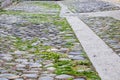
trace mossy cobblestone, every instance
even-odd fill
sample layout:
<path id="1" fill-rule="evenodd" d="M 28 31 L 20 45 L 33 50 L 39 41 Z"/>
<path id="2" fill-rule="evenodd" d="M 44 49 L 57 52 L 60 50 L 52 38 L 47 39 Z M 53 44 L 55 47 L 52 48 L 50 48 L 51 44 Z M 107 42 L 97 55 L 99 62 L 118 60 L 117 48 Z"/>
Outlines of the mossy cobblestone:
<path id="1" fill-rule="evenodd" d="M 10 79 L 17 80 L 81 80 L 100 80 L 100 79 L 97 73 L 94 69 L 88 58 L 85 53 L 81 45 L 76 38 L 76 37 L 73 32 L 66 20 L 63 18 L 58 17 L 59 10 L 56 14 L 52 14 L 52 12 L 48 13 L 50 14 L 44 14 L 44 10 L 42 9 L 38 9 L 37 7 L 36 11 L 36 15 L 32 12 L 35 12 L 34 10 L 30 10 L 30 12 L 28 11 L 28 7 L 23 6 L 20 5 L 26 4 L 26 6 L 27 6 L 31 5 L 32 9 L 35 5 L 35 8 L 42 3 L 38 2 L 41 3 L 36 5 L 29 1 L 28 2 L 24 2 L 17 5 L 16 6 L 18 7 L 11 7 L 9 8 L 0 15 L 0 58 L 1 56 L 0 63 L 0 77 L 4 80 L 12 80 Z M 51 4 L 47 2 L 47 6 Z M 53 5 L 52 9 L 56 9 Z M 20 14 L 19 12 L 19 8 L 21 9 Z M 41 11 L 41 13 L 37 13 L 37 12 Z M 57 5 L 57 10 L 58 10 L 58 6 Z M 14 12 L 18 11 L 18 13 Z M 56 5 L 58 4 L 53 3 Z M 51 10 L 51 8 L 48 9 Z"/>

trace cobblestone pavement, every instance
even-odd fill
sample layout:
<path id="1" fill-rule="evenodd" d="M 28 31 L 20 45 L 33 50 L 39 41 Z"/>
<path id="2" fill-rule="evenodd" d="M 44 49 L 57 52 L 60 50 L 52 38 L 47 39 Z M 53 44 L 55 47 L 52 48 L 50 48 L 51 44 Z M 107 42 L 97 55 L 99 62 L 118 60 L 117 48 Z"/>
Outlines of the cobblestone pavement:
<path id="1" fill-rule="evenodd" d="M 0 80 L 100 80 L 99 76 L 90 62 L 83 49 L 81 45 L 76 38 L 72 30 L 69 25 L 64 18 L 59 18 L 57 14 L 59 13 L 59 9 L 55 2 L 33 2 L 27 1 L 29 2 L 23 2 L 15 6 L 12 6 L 6 9 L 8 11 L 3 11 L 1 15 L 0 16 Z M 48 15 L 43 14 L 46 10 L 48 11 L 50 15 L 46 14 Z M 45 8 L 51 5 L 52 4 L 56 4 L 52 6 L 50 7 L 52 8 Z M 54 13 L 56 14 L 51 14 Z"/>
<path id="2" fill-rule="evenodd" d="M 69 8 L 72 11 L 78 14 L 75 14 L 85 23 L 99 36 L 103 39 L 106 43 L 107 44 L 119 55 L 120 55 L 120 34 L 119 32 L 120 28 L 119 23 L 120 25 L 119 12 L 119 8 L 120 10 L 118 3 L 117 5 L 110 3 L 102 1 L 90 0 L 78 0 L 74 1 L 66 1 L 66 3 L 64 2 Z M 71 3 L 73 6 L 72 8 L 70 5 Z M 115 13 L 114 11 L 115 9 Z M 73 3 L 75 4 L 72 4 Z M 109 12 L 110 11 L 112 12 Z"/>
<path id="3" fill-rule="evenodd" d="M 112 37 L 116 35 L 117 32 L 119 35 L 119 26 L 118 27 L 116 26 L 115 25 L 119 24 L 119 20 L 115 20 L 116 19 L 111 18 L 105 16 L 104 13 L 107 14 L 108 12 L 108 14 L 107 16 L 117 17 L 119 14 L 118 15 L 116 14 L 117 10 L 115 12 L 110 11 L 99 12 L 81 13 L 72 13 L 72 12 L 68 10 L 67 6 L 62 4 L 61 2 L 57 3 L 62 7 L 61 15 L 62 17 L 66 17 L 67 20 L 71 26 L 78 39 L 81 43 L 87 54 L 93 64 L 95 68 L 98 72 L 102 80 L 118 80 L 120 79 L 119 75 L 120 67 L 119 69 L 120 63 L 119 65 L 120 61 L 119 57 L 106 43 L 101 39 L 93 32 L 97 32 L 97 34 L 101 34 L 102 32 L 102 36 L 103 38 L 106 34 L 111 35 L 108 37 L 106 38 L 111 39 L 113 38 L 109 37 L 112 36 Z M 107 26 L 106 25 L 110 28 L 108 29 L 102 29 Z M 96 16 L 100 16 L 101 15 L 106 17 L 98 17 Z M 90 14 L 94 17 L 92 17 L 89 15 L 87 14 Z M 109 14 L 111 12 L 113 13 L 111 14 Z M 116 18 L 119 19 L 119 18 L 120 17 Z M 81 1 L 83 0 L 78 0 Z M 81 3 L 76 3 L 79 4 Z M 96 17 L 93 16 L 95 15 Z M 92 0 L 88 0 L 90 1 Z M 113 22 L 115 21 L 115 23 Z M 90 25 L 90 29 L 89 27 Z M 115 34 L 113 34 L 114 32 Z M 104 14 L 101 14 L 102 13 Z M 114 25 L 114 28 L 113 26 Z M 101 29 L 103 30 L 100 30 Z M 109 74 L 110 73 L 112 74 Z"/>
<path id="4" fill-rule="evenodd" d="M 66 4 L 71 11 L 77 13 L 82 13 L 95 12 L 105 11 L 118 10 L 120 9 L 120 7 L 117 6 L 111 3 L 106 2 L 98 0 L 73 0 L 75 1 L 71 0 L 69 1 L 65 1 L 64 4 Z"/>
<path id="5" fill-rule="evenodd" d="M 88 24 L 91 29 L 96 33 L 98 34 L 96 35 L 98 35 L 112 48 L 113 48 L 114 51 L 119 55 L 120 55 L 120 32 L 119 34 L 120 28 L 120 24 L 119 26 L 120 22 L 120 21 L 110 17 L 97 17 L 91 18 L 93 17 L 90 17 L 86 18 L 82 18 L 83 21 L 87 24 Z"/>
<path id="6" fill-rule="evenodd" d="M 41 0 L 42 4 L 36 1 L 36 2 L 33 1 L 32 3 L 27 1 L 25 1 L 23 2 L 13 6 L 11 6 L 5 9 L 8 10 L 13 10 L 17 11 L 15 10 L 28 12 L 33 13 L 37 13 L 50 14 L 57 14 L 55 13 L 59 11 L 59 9 L 58 8 L 54 8 L 54 7 L 47 5 L 52 2 L 46 1 L 48 2 L 42 1 Z M 48 8 L 52 7 L 51 8 L 51 9 Z M 27 4 L 27 5 L 26 6 L 26 4 Z M 51 5 L 52 5 L 52 4 L 51 3 Z M 55 7 L 56 7 L 56 6 L 55 5 Z"/>

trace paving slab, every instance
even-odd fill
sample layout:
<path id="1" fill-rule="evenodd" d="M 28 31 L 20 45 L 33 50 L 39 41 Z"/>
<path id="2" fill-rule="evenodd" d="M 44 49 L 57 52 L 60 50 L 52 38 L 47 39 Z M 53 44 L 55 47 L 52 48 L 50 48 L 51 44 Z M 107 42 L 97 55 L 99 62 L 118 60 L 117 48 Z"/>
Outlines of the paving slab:
<path id="1" fill-rule="evenodd" d="M 61 11 L 61 15 L 63 15 L 64 18 L 65 16 L 67 20 L 71 26 L 76 35 L 78 39 L 82 45 L 89 58 L 93 64 L 96 70 L 99 74 L 102 80 L 120 80 L 120 76 L 119 78 L 120 72 L 120 57 L 116 54 L 115 53 L 110 47 L 106 45 L 104 41 L 99 38 L 88 26 L 77 17 L 76 16 L 72 16 L 64 14 L 62 13 L 66 13 L 64 12 L 66 10 L 62 9 L 63 11 Z M 58 4 L 63 8 L 66 8 L 67 12 L 68 11 L 66 6 L 59 2 Z"/>
<path id="2" fill-rule="evenodd" d="M 81 16 L 82 18 L 82 16 L 97 17 L 101 16 L 106 17 L 112 17 L 116 19 L 120 20 L 120 14 L 119 16 L 120 12 L 120 8 L 119 10 L 120 6 L 120 2 L 117 1 L 119 0 L 73 0 L 75 1 L 70 0 L 69 1 L 65 1 L 62 3 L 68 6 L 68 8 L 75 14 L 70 13 L 69 11 L 70 14 L 67 14 L 67 15 L 74 16 Z M 116 7 L 118 9 L 113 9 Z M 66 11 L 68 10 L 65 8 L 63 8 L 67 10 Z M 66 14 L 63 14 L 65 15 L 66 15 Z"/>
<path id="3" fill-rule="evenodd" d="M 83 17 L 81 16 L 94 17 L 112 17 L 116 19 L 120 20 L 120 16 L 119 13 L 120 15 L 120 10 L 113 10 L 115 11 L 110 11 L 98 12 L 85 13 L 80 13 L 75 15 L 79 16 Z"/>

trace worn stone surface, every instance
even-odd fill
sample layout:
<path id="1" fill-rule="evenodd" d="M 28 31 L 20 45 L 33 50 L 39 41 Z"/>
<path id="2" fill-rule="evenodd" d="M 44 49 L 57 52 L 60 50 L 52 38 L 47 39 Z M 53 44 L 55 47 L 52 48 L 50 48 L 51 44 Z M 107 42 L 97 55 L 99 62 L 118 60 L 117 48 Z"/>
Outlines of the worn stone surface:
<path id="1" fill-rule="evenodd" d="M 104 11 L 108 11 L 111 10 L 109 11 L 114 10 L 119 10 L 120 8 L 120 7 L 116 6 L 111 3 L 106 2 L 98 0 L 73 0 L 75 1 L 72 0 L 63 2 L 64 3 L 67 5 L 68 5 L 69 9 L 73 11 L 74 12 L 81 13 L 94 12 Z"/>
<path id="2" fill-rule="evenodd" d="M 59 75 L 55 77 L 57 80 L 63 80 L 73 78 L 73 76 L 67 75 L 62 74 L 64 75 Z"/>
<path id="3" fill-rule="evenodd" d="M 23 76 L 22 74 L 23 78 L 28 79 L 37 79 L 38 75 L 36 74 L 23 74 Z"/>
<path id="4" fill-rule="evenodd" d="M 47 12 L 51 16 L 55 15 L 55 18 L 58 11 L 58 9 L 51 9 L 38 6 L 34 5 L 34 2 L 28 1 L 24 1 L 26 2 L 21 2 L 20 4 L 14 5 L 5 9 L 8 11 L 7 14 L 1 14 L 0 17 L 0 65 L 0 74 L 1 78 L 19 80 L 56 80 L 55 77 L 63 79 L 74 78 L 74 76 L 71 76 L 67 73 L 63 75 L 59 76 L 58 73 L 56 73 L 58 69 L 59 68 L 54 65 L 60 62 L 75 61 L 84 61 L 84 56 L 81 54 L 85 54 L 83 49 L 80 43 L 79 43 L 70 27 L 67 27 L 68 24 L 63 24 L 57 25 L 53 24 L 52 20 L 50 20 L 50 22 L 34 23 L 30 22 L 27 18 L 34 19 L 31 17 L 26 15 L 36 13 L 36 15 L 39 15 L 39 13 L 43 13 L 40 15 L 45 15 L 43 14 Z M 42 53 L 47 53 L 45 52 L 50 52 L 51 55 L 47 56 Z M 20 12 L 24 11 L 22 12 L 27 14 L 23 16 L 24 15 Z M 64 20 L 63 18 L 59 18 L 58 21 L 60 20 Z M 20 10 L 19 14 L 16 14 L 17 11 Z M 68 66 L 65 64 L 62 67 Z M 58 58 L 60 54 L 62 57 Z M 74 60 L 72 58 L 76 56 Z M 68 57 L 72 55 L 73 57 Z M 58 61 L 56 63 L 56 60 L 60 60 Z M 91 70 L 95 72 L 92 68 Z M 46 6 L 48 6 L 48 1 L 47 4 Z M 55 21 L 56 21 L 56 17 L 55 20 L 53 19 Z M 14 14 L 15 11 L 15 16 Z M 50 58 L 52 57 L 53 59 Z M 47 60 L 45 59 L 48 58 Z"/>
<path id="5" fill-rule="evenodd" d="M 76 80 L 86 80 L 83 78 L 75 78 L 77 79 L 73 79 Z"/>
<path id="6" fill-rule="evenodd" d="M 99 38 L 85 23 L 81 21 L 78 17 L 70 15 L 71 14 L 66 13 L 66 10 L 69 11 L 66 6 L 62 5 L 64 4 L 59 3 L 62 8 L 67 8 L 65 9 L 61 9 L 64 11 L 61 11 L 61 16 L 66 17 L 71 26 L 75 33 L 77 37 L 81 43 L 86 52 L 93 64 L 96 69 L 101 77 L 102 80 L 109 80 L 120 79 L 119 74 L 120 74 L 118 70 L 120 69 L 119 66 L 120 66 L 119 62 L 120 62 L 119 56 L 114 53 L 116 52 L 112 52 L 114 51 L 104 43 L 104 41 Z M 99 21 L 98 24 L 100 23 Z M 92 22 L 94 22 L 93 20 Z M 112 74 L 109 74 L 110 73 Z"/>
<path id="7" fill-rule="evenodd" d="M 0 78 L 0 80 L 9 80 L 6 78 Z"/>
<path id="8" fill-rule="evenodd" d="M 47 76 L 49 77 L 41 77 L 37 80 L 54 80 L 54 78 Z"/>
<path id="9" fill-rule="evenodd" d="M 25 1 L 24 2 L 17 4 L 17 5 L 6 8 L 6 10 L 12 10 L 17 11 L 21 11 L 33 13 L 37 13 L 48 14 L 57 14 L 59 11 L 59 9 L 53 9 L 55 8 L 51 9 L 52 8 L 48 9 L 46 6 L 42 6 L 42 4 L 44 4 L 49 3 L 53 4 L 49 1 L 50 2 L 46 2 L 42 1 L 44 2 L 41 1 L 41 2 L 42 3 L 40 6 L 39 1 L 37 5 L 37 0 L 36 2 L 34 1 L 35 2 L 29 1 L 30 2 Z M 53 3 L 55 3 L 54 1 Z M 26 6 L 26 4 L 27 4 L 27 5 Z"/>
<path id="10" fill-rule="evenodd" d="M 4 78 L 13 79 L 14 79 L 14 76 L 16 79 L 16 75 L 7 73 L 5 74 L 0 74 L 0 77 Z M 17 75 L 17 77 L 18 77 L 18 76 Z"/>
<path id="11" fill-rule="evenodd" d="M 117 20 L 113 18 L 107 17 L 98 17 L 92 18 L 93 17 L 84 18 L 86 17 L 82 18 L 81 19 L 87 24 L 88 24 L 91 29 L 98 35 L 112 48 L 113 48 L 114 51 L 118 54 L 120 54 L 119 50 L 120 48 L 120 31 L 119 33 L 120 27 L 119 26 L 120 20 Z"/>

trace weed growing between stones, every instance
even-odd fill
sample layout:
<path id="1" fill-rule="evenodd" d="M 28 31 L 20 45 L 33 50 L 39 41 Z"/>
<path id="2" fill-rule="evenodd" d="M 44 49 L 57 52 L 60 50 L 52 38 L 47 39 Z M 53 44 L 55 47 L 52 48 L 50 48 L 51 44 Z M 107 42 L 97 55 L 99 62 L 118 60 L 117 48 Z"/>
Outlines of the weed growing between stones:
<path id="1" fill-rule="evenodd" d="M 120 55 L 120 20 L 117 20 L 113 18 L 109 17 L 85 17 L 81 19 L 87 24 L 87 26 L 88 24 L 90 28 L 99 36 L 112 48 L 113 48 L 114 51 L 119 55 Z"/>
<path id="2" fill-rule="evenodd" d="M 19 15 L 23 12 L 21 11 L 16 11 L 8 10 L 10 11 L 5 10 L 1 10 L 0 13 L 0 15 L 4 14 L 9 15 Z"/>
<path id="3" fill-rule="evenodd" d="M 2 14 L 6 14 L 7 15 L 3 16 L 8 18 L 10 16 L 5 16 L 8 15 L 12 15 L 10 18 L 14 16 L 15 18 L 13 19 L 16 19 L 16 16 L 21 16 L 20 21 L 19 20 L 14 23 L 11 22 L 8 26 L 7 24 L 6 30 L 2 26 L 1 29 L 6 32 L 3 33 L 9 33 L 6 35 L 4 35 L 1 31 L 1 33 L 4 36 L 10 35 L 15 37 L 8 37 L 7 40 L 4 41 L 5 38 L 0 38 L 0 40 L 3 44 L 2 45 L 4 46 L 5 50 L 9 51 L 10 49 L 11 55 L 10 53 L 11 56 L 6 52 L 8 55 L 9 60 L 14 61 L 12 62 L 16 61 L 18 64 L 24 62 L 23 65 L 18 65 L 16 66 L 21 68 L 20 69 L 18 67 L 16 70 L 12 70 L 15 71 L 10 73 L 17 73 L 17 75 L 20 74 L 20 75 L 23 74 L 24 70 L 30 70 L 30 68 L 32 72 L 34 71 L 42 68 L 42 70 L 40 70 L 39 74 L 44 75 L 45 75 L 45 72 L 49 73 L 47 75 L 51 74 L 55 74 L 56 76 L 54 77 L 57 77 L 59 75 L 66 74 L 68 77 L 70 74 L 70 78 L 65 79 L 68 80 L 72 80 L 77 78 L 81 78 L 89 80 L 100 80 L 100 79 L 97 73 L 91 67 L 92 64 L 91 64 L 79 42 L 73 32 L 65 18 L 60 18 L 58 15 L 58 14 L 53 15 L 49 14 L 39 14 L 31 13 L 23 11 L 3 11 Z M 43 4 L 33 3 L 35 6 L 36 4 L 39 5 L 46 6 L 46 8 L 52 6 L 51 8 L 56 8 L 57 5 L 52 5 L 47 3 Z M 31 76 L 36 80 L 38 80 L 38 77 L 34 76 L 38 74 L 34 73 L 35 74 Z M 9 42 L 11 43 L 7 48 L 5 43 Z M 31 64 L 29 65 L 25 65 L 28 63 L 27 62 Z M 5 24 L 9 21 L 7 21 L 3 23 Z M 24 20 L 25 18 L 25 22 L 21 21 L 22 20 Z M 0 48 L 1 51 L 3 49 L 1 48 Z M 27 76 L 29 77 L 29 73 Z M 40 78 L 42 77 L 44 76 L 40 76 Z M 3 45 L 4 43 L 5 45 L 5 46 Z M 5 67 L 8 68 L 10 67 Z M 14 29 L 13 27 L 14 25 Z M 72 79 L 71 77 L 72 75 Z"/>
<path id="4" fill-rule="evenodd" d="M 30 22 L 34 24 L 46 23 L 50 23 L 55 19 L 59 16 L 58 15 L 54 15 L 44 14 L 31 14 L 23 13 L 22 16 Z"/>
<path id="5" fill-rule="evenodd" d="M 46 52 L 48 51 L 39 53 L 41 56 L 41 58 L 43 58 L 47 60 L 51 60 L 55 62 L 53 63 L 57 63 L 60 58 L 68 57 L 64 54 L 62 54 L 55 52 Z M 38 54 L 37 53 L 37 55 L 38 55 Z"/>
<path id="6" fill-rule="evenodd" d="M 35 44 L 34 43 L 39 40 L 37 38 L 32 40 L 25 40 L 21 41 L 23 40 L 19 38 L 15 38 L 17 39 L 14 42 L 14 44 L 15 48 L 21 51 L 28 51 L 29 53 L 33 53 L 38 56 L 39 56 L 43 59 L 45 60 L 49 60 L 53 61 L 54 65 L 52 66 L 56 68 L 56 69 L 54 73 L 58 75 L 64 74 L 68 74 L 76 77 L 76 78 L 80 77 L 84 78 L 88 80 L 100 80 L 100 79 L 97 74 L 98 73 L 94 72 L 91 68 L 91 64 L 90 61 L 86 59 L 87 60 L 73 60 L 67 57 L 69 56 L 65 54 L 61 54 L 56 52 L 46 51 L 52 47 L 47 46 L 43 46 L 41 43 Z M 72 80 L 74 79 L 69 79 Z"/>
<path id="7" fill-rule="evenodd" d="M 1 37 L 0 35 L 0 53 L 5 53 L 9 51 L 13 51 L 14 49 L 13 42 L 14 44 L 14 38 L 8 37 L 9 36 Z M 13 40 L 12 41 L 12 39 L 13 39 Z"/>
<path id="8" fill-rule="evenodd" d="M 101 79 L 98 79 L 97 73 L 96 73 L 91 70 L 90 69 L 88 66 L 85 66 L 86 65 L 90 64 L 90 62 L 86 64 L 86 62 L 82 61 L 84 62 L 78 61 L 76 61 L 81 63 L 79 64 L 75 63 L 75 61 L 71 60 L 61 60 L 63 61 L 59 61 L 54 64 L 54 65 L 56 69 L 55 73 L 59 75 L 64 74 L 74 75 L 76 77 L 83 77 L 87 79 L 87 80 L 91 79 L 89 80 L 97 80 L 95 79 L 99 80 Z M 78 69 L 83 67 L 83 64 L 85 64 L 84 67 L 84 68 L 80 70 Z"/>
<path id="9" fill-rule="evenodd" d="M 59 9 L 60 11 L 60 6 L 56 4 L 53 2 L 43 2 L 45 1 L 41 2 L 36 2 L 38 1 L 32 3 L 32 4 L 43 7 L 50 9 L 52 8 L 53 9 Z"/>
<path id="10" fill-rule="evenodd" d="M 33 53 L 39 53 L 41 51 L 45 51 L 51 48 L 51 46 L 44 46 L 43 47 L 42 42 L 40 42 L 38 38 L 36 38 L 32 40 L 22 40 L 21 38 L 17 38 L 14 44 L 14 46 L 19 50 L 24 51 L 28 50 L 26 51 L 31 51 L 32 53 L 32 48 L 34 50 Z"/>

